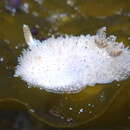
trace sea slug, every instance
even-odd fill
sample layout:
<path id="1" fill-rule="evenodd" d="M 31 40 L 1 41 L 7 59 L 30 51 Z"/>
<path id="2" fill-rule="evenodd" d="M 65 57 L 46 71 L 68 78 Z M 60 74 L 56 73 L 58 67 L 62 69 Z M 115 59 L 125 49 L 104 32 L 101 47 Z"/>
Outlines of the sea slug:
<path id="1" fill-rule="evenodd" d="M 23 50 L 22 55 L 18 59 L 18 64 L 15 71 L 15 77 L 20 77 L 30 85 L 41 88 L 48 91 L 59 93 L 69 93 L 78 92 L 84 88 L 88 86 L 93 86 L 96 84 L 101 84 L 110 83 L 114 81 L 119 81 L 127 79 L 130 75 L 130 49 L 127 47 L 125 48 L 123 43 L 118 43 L 115 36 L 111 35 L 112 36 L 107 37 L 105 32 L 106 30 L 106 26 L 98 30 L 96 35 L 90 35 L 70 36 L 66 35 L 64 36 L 60 36 L 56 38 L 55 37 L 51 37 L 46 40 L 42 41 L 42 42 L 33 38 L 29 28 L 27 25 L 24 25 L 23 28 L 25 40 L 28 45 L 28 48 Z"/>

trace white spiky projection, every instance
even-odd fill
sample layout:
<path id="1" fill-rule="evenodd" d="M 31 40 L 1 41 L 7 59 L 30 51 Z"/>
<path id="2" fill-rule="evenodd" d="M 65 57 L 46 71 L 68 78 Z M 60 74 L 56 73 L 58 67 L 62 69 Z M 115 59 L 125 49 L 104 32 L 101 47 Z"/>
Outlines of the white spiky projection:
<path id="1" fill-rule="evenodd" d="M 93 86 L 96 84 L 101 84 L 110 83 L 113 81 L 118 81 L 126 79 L 130 74 L 130 49 L 124 47 L 123 43 L 116 42 L 116 37 L 112 35 L 106 38 L 106 28 L 104 27 L 98 30 L 96 35 L 91 35 L 71 36 L 65 35 L 67 36 L 61 36 L 56 38 L 52 37 L 45 40 L 41 42 L 33 38 L 30 31 L 29 27 L 26 25 L 24 25 L 23 28 L 25 40 L 28 45 L 27 49 L 23 51 L 20 57 L 18 57 L 18 65 L 16 66 L 15 75 L 16 77 L 20 77 L 30 85 L 37 87 L 42 88 L 48 91 L 60 93 L 67 92 L 65 93 L 78 92 L 88 86 Z"/>

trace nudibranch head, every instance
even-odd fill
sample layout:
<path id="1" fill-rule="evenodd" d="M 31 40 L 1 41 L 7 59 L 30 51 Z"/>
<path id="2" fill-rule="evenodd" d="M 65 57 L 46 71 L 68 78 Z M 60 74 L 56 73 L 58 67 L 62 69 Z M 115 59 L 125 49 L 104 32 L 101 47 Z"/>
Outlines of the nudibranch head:
<path id="1" fill-rule="evenodd" d="M 115 36 L 111 36 L 107 37 L 105 32 L 106 28 L 105 27 L 99 30 L 96 35 L 90 36 L 92 35 L 70 36 L 66 35 L 65 37 L 61 36 L 56 38 L 52 37 L 45 40 L 41 42 L 33 38 L 30 31 L 28 26 L 24 25 L 23 27 L 25 39 L 28 45 L 28 49 L 24 50 L 22 54 L 18 59 L 18 64 L 15 71 L 15 76 L 19 76 L 30 85 L 36 86 L 44 89 L 48 91 L 60 93 L 66 92 L 69 93 L 77 92 L 81 90 L 87 86 L 92 86 L 96 84 L 100 84 L 109 83 L 113 81 L 118 81 L 126 79 L 130 74 L 130 50 L 124 47 L 123 43 L 118 43 Z"/>

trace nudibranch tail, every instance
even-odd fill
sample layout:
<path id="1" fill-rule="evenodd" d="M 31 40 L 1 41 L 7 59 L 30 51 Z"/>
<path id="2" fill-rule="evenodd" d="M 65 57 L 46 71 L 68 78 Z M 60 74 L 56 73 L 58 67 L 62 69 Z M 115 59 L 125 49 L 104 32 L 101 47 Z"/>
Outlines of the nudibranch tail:
<path id="1" fill-rule="evenodd" d="M 23 27 L 24 36 L 26 43 L 30 46 L 31 44 L 32 46 L 33 40 L 34 42 L 33 37 L 30 30 L 28 26 L 24 24 Z"/>

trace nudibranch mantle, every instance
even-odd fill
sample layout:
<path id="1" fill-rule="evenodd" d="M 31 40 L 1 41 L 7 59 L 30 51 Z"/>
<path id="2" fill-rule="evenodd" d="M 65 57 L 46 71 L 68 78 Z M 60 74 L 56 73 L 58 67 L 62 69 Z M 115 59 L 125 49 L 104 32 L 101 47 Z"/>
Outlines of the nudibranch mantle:
<path id="1" fill-rule="evenodd" d="M 93 86 L 96 84 L 101 84 L 110 83 L 113 81 L 118 81 L 126 79 L 130 74 L 130 52 L 129 48 L 125 48 L 123 44 L 116 42 L 116 37 L 112 35 L 107 38 L 105 32 L 106 28 L 104 27 L 99 30 L 96 35 L 91 35 L 71 36 L 65 35 L 67 36 L 60 36 L 56 38 L 54 37 L 49 38 L 41 42 L 33 38 L 30 31 L 28 26 L 24 24 L 23 28 L 25 40 L 28 45 L 28 49 L 24 50 L 21 55 L 18 59 L 18 65 L 16 66 L 15 75 L 16 77 L 20 77 L 30 85 L 45 89 L 45 90 L 58 93 L 65 93 L 63 92 L 69 93 L 78 92 L 87 86 Z"/>

